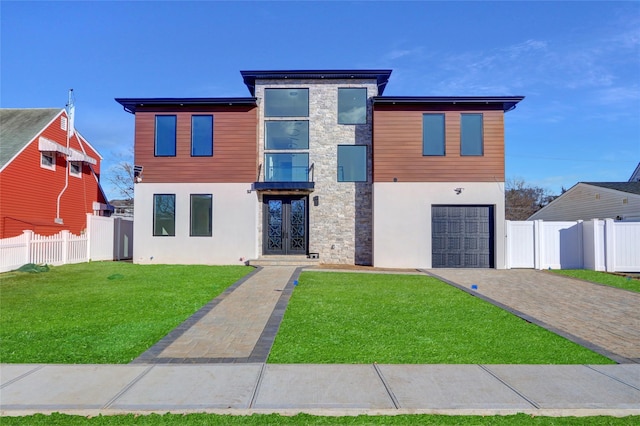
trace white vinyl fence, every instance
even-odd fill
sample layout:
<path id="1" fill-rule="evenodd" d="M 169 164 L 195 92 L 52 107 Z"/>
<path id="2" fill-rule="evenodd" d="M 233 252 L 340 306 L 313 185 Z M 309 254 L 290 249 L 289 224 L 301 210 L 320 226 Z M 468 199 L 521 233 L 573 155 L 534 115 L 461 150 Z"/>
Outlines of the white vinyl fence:
<path id="1" fill-rule="evenodd" d="M 565 269 L 587 269 L 612 272 L 640 272 L 640 222 L 616 222 L 611 219 L 600 220 L 595 219 L 588 221 L 547 222 L 539 220 L 535 221 L 506 221 L 507 246 L 506 251 L 506 268 Z"/>
<path id="2" fill-rule="evenodd" d="M 27 230 L 20 236 L 0 240 L 0 272 L 6 272 L 16 269 L 25 264 L 29 263 L 57 265 L 86 262 L 90 260 L 120 260 L 132 257 L 132 240 L 133 221 L 128 219 L 104 217 L 87 214 L 87 232 L 79 236 L 72 234 L 66 229 L 55 235 L 47 236 L 36 235 L 33 231 Z"/>

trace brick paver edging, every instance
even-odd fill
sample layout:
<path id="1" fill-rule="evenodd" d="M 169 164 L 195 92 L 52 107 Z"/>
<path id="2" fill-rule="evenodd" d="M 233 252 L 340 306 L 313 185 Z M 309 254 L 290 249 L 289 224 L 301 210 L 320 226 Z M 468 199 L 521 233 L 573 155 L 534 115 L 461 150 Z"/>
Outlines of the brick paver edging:
<path id="1" fill-rule="evenodd" d="M 565 331 L 561 330 L 534 317 L 526 314 L 520 311 L 482 294 L 457 283 L 446 279 L 430 271 L 421 270 L 426 274 L 457 288 L 473 296 L 481 299 L 513 314 L 528 322 L 535 324 L 571 341 L 608 358 L 618 363 L 623 364 L 636 363 L 635 360 L 623 357 L 593 343 Z"/>

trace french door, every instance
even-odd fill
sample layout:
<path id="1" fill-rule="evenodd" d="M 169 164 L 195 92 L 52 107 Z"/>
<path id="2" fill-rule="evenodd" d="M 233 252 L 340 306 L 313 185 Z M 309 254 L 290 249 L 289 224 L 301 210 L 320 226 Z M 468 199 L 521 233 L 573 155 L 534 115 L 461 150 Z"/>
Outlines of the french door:
<path id="1" fill-rule="evenodd" d="M 263 213 L 264 218 L 263 235 L 263 253 L 267 255 L 303 255 L 307 253 L 307 243 L 308 239 L 307 218 L 308 217 L 307 206 L 308 197 L 290 196 L 265 196 L 263 198 Z"/>

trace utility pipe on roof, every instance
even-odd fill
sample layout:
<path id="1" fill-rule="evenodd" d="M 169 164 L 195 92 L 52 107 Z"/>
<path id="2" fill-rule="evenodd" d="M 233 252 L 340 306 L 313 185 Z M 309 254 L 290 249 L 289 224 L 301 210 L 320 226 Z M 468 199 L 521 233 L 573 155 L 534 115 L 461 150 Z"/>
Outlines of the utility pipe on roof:
<path id="1" fill-rule="evenodd" d="M 69 108 L 69 112 L 67 115 L 66 144 L 67 152 L 69 152 L 70 144 L 70 133 L 74 130 L 72 129 L 73 117 L 68 116 L 70 114 L 74 114 L 74 109 L 72 97 L 73 93 L 73 89 L 70 89 L 67 107 Z M 57 198 L 56 215 L 54 222 L 59 224 L 63 224 L 63 220 L 60 216 L 60 204 L 61 198 L 64 193 L 68 187 L 69 179 L 69 174 L 70 170 L 68 157 L 65 157 L 66 164 L 65 171 L 65 185 L 60 193 Z"/>

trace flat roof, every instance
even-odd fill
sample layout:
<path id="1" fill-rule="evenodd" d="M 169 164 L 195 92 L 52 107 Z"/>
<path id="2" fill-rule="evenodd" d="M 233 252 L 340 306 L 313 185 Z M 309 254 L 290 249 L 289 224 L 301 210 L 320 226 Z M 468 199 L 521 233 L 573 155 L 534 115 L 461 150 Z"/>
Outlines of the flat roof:
<path id="1" fill-rule="evenodd" d="M 376 79 L 379 95 L 382 95 L 391 75 L 392 70 L 388 69 L 380 69 L 376 70 L 295 70 L 251 71 L 240 71 L 244 81 L 252 96 L 255 96 L 255 81 L 258 79 L 351 79 Z"/>
<path id="2" fill-rule="evenodd" d="M 478 105 L 482 104 L 489 105 L 498 105 L 502 104 L 503 111 L 509 111 L 515 108 L 516 104 L 523 100 L 525 96 L 378 96 L 372 98 L 374 104 L 387 105 L 396 105 L 400 104 L 411 105 L 440 104 L 461 105 Z"/>
<path id="3" fill-rule="evenodd" d="M 196 105 L 201 106 L 217 106 L 221 105 L 236 106 L 257 106 L 257 99 L 252 97 L 226 97 L 224 98 L 115 98 L 115 101 L 119 103 L 123 106 L 125 111 L 135 114 L 137 106 L 181 106 L 188 105 L 192 106 Z"/>

